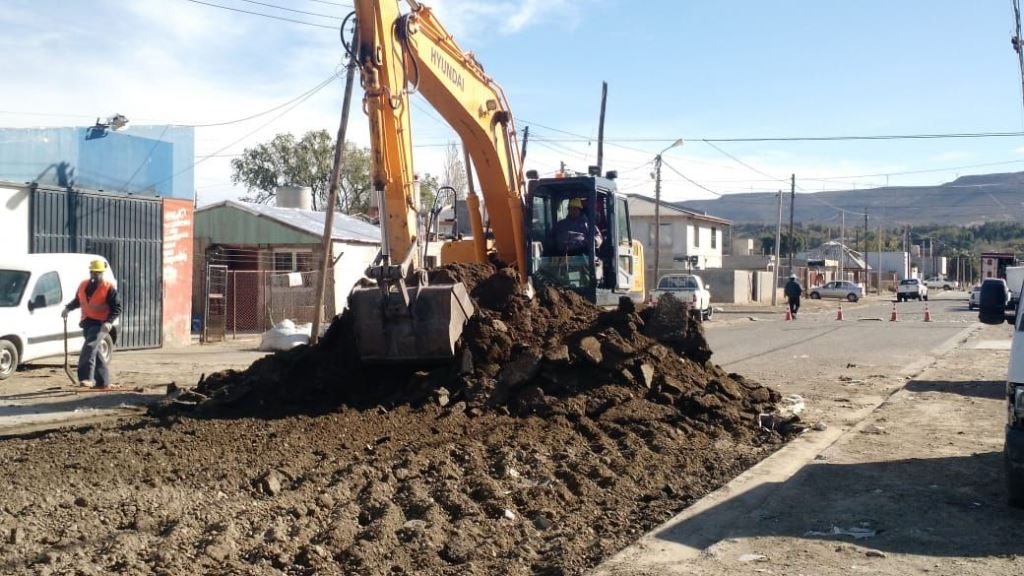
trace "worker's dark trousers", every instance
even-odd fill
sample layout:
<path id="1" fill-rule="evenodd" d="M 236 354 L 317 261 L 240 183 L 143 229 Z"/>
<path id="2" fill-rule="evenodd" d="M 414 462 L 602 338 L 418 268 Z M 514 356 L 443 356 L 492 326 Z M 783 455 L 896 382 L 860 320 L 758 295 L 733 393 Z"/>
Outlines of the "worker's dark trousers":
<path id="1" fill-rule="evenodd" d="M 798 312 L 800 305 L 800 297 L 788 297 L 788 303 L 790 310 L 791 314 L 796 315 Z"/>
<path id="2" fill-rule="evenodd" d="M 102 324 L 92 321 L 87 321 L 83 327 L 85 342 L 81 350 L 77 371 L 79 382 L 87 380 L 94 381 L 97 386 L 110 386 L 110 379 L 108 367 L 99 352 L 100 343 L 105 334 L 102 330 Z"/>

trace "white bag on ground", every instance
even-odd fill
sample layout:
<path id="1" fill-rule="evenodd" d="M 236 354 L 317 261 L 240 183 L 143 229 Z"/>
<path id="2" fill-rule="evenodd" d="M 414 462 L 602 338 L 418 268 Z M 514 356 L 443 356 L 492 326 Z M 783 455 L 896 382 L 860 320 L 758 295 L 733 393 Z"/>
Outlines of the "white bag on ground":
<path id="1" fill-rule="evenodd" d="M 300 345 L 309 343 L 312 327 L 311 323 L 296 325 L 293 321 L 285 319 L 263 334 L 259 348 L 260 351 L 285 351 Z"/>

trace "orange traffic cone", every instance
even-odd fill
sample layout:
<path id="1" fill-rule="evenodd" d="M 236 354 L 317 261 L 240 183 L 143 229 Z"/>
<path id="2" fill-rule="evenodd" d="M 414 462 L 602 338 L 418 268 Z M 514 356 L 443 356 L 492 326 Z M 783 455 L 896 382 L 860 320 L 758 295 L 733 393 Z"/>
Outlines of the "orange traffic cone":
<path id="1" fill-rule="evenodd" d="M 929 308 L 927 302 L 925 304 L 924 318 L 924 322 L 931 322 L 932 320 Z"/>
<path id="2" fill-rule="evenodd" d="M 845 320 L 844 316 L 843 307 L 842 309 L 842 305 L 840 302 L 839 307 L 837 314 L 836 320 L 841 321 Z"/>
<path id="3" fill-rule="evenodd" d="M 894 322 L 898 321 L 898 317 L 897 308 L 895 303 L 893 303 L 891 314 L 890 321 Z"/>
<path id="4" fill-rule="evenodd" d="M 789 321 L 793 320 L 793 316 L 791 310 L 787 304 L 787 306 L 785 312 L 785 316 L 784 321 Z"/>

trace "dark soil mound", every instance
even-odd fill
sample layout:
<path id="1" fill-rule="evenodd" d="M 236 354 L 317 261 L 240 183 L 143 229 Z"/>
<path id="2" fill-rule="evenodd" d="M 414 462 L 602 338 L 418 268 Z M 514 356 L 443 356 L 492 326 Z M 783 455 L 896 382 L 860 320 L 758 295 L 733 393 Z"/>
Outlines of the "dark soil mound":
<path id="1" fill-rule="evenodd" d="M 357 408 L 434 405 L 475 415 L 491 410 L 517 415 L 596 416 L 625 404 L 641 418 L 645 411 L 661 415 L 665 410 L 695 426 L 717 426 L 732 432 L 756 430 L 758 414 L 770 412 L 779 394 L 755 383 L 729 375 L 709 362 L 711 355 L 700 324 L 689 320 L 684 305 L 670 296 L 661 298 L 656 307 L 639 310 L 627 299 L 615 310 L 605 311 L 569 291 L 545 288 L 532 299 L 518 293 L 518 275 L 511 269 L 496 270 L 491 265 L 458 265 L 432 272 L 433 282 L 463 281 L 480 309 L 465 327 L 461 348 L 451 363 L 429 369 L 362 365 L 356 356 L 349 315 L 338 317 L 320 343 L 265 357 L 245 371 L 217 373 L 199 383 L 195 414 L 205 416 L 272 416 L 331 412 L 344 405 Z"/>
<path id="2" fill-rule="evenodd" d="M 700 325 L 688 321 L 682 304 L 664 296 L 655 309 L 637 309 L 628 301 L 611 311 L 600 310 L 571 292 L 544 289 L 531 300 L 517 294 L 515 273 L 486 266 L 458 266 L 438 272 L 434 278 L 465 281 L 480 309 L 467 325 L 462 346 L 453 362 L 427 369 L 364 366 L 357 360 L 349 316 L 337 318 L 319 345 L 268 356 L 244 371 L 214 374 L 158 412 L 168 416 L 157 423 L 58 432 L 48 437 L 0 443 L 0 460 L 9 470 L 2 523 L 11 533 L 10 544 L 0 548 L 0 561 L 11 573 L 266 574 L 466 575 L 579 575 L 779 448 L 786 437 L 759 425 L 759 413 L 771 411 L 777 393 L 713 366 Z M 180 417 L 188 402 L 197 418 Z"/>

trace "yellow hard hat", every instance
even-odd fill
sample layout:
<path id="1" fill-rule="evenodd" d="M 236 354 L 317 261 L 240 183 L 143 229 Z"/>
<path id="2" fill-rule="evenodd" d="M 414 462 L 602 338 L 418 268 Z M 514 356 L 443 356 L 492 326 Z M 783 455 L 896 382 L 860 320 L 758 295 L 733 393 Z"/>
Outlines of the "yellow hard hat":
<path id="1" fill-rule="evenodd" d="M 106 262 L 102 260 L 97 259 L 90 262 L 89 268 L 90 272 L 106 272 Z"/>
<path id="2" fill-rule="evenodd" d="M 579 198 L 574 198 L 569 201 L 568 207 L 571 208 L 583 209 L 583 201 Z"/>

